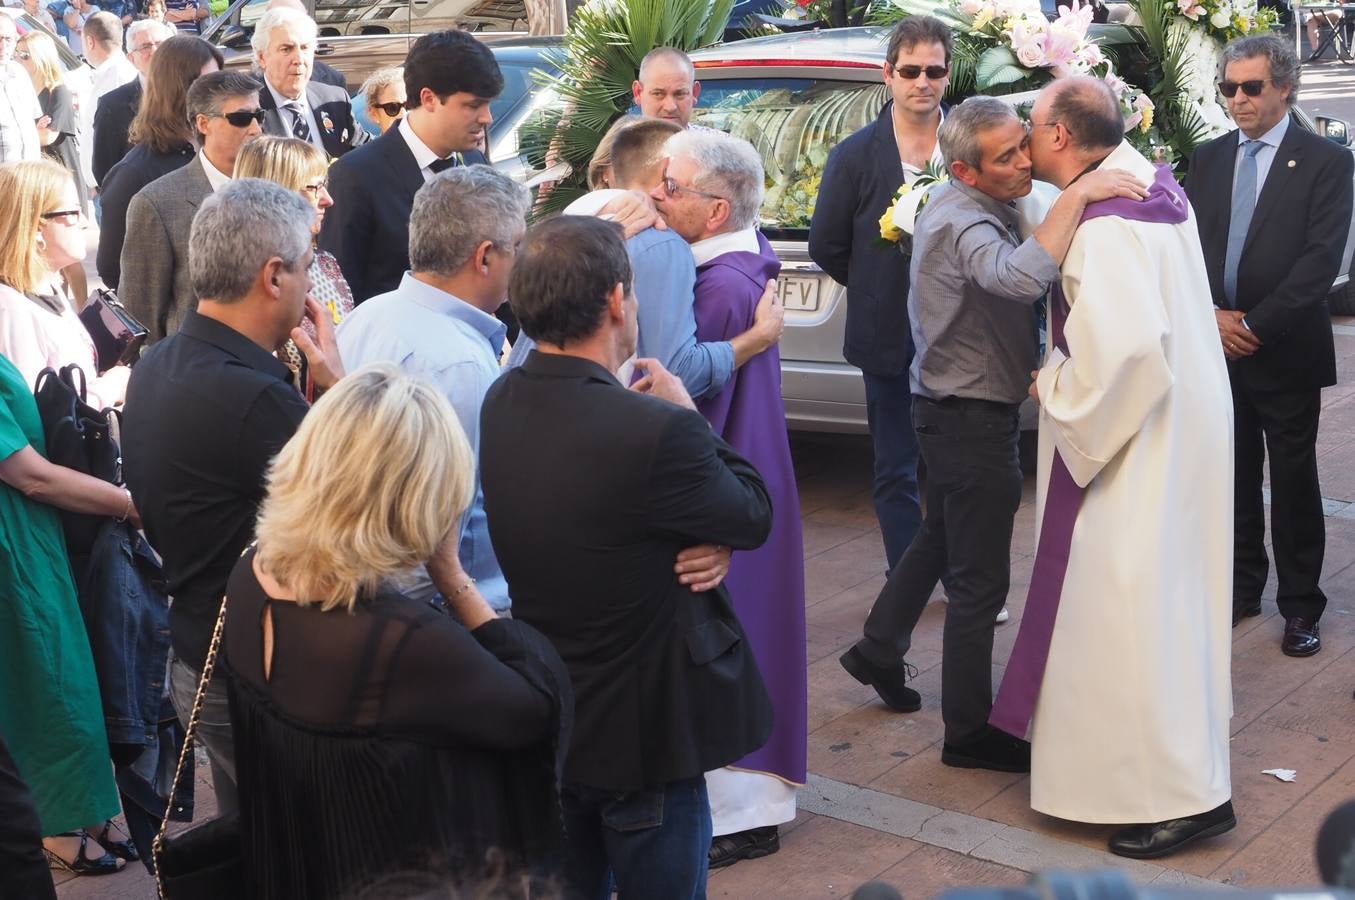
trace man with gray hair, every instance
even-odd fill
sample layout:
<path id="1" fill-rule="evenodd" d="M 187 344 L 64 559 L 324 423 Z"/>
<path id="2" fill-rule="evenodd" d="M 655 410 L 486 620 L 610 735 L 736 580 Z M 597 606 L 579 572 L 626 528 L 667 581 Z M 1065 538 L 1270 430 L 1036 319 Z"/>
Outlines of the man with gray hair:
<path id="1" fill-rule="evenodd" d="M 161 44 L 175 34 L 175 30 L 164 23 L 153 19 L 142 19 L 132 23 L 125 31 L 126 56 L 135 70 L 135 75 L 120 86 L 114 88 L 100 98 L 94 112 L 91 168 L 96 184 L 101 184 L 110 169 L 125 156 L 130 148 L 129 132 L 131 123 L 139 109 L 152 58 Z"/>
<path id="2" fill-rule="evenodd" d="M 354 122 L 347 89 L 312 80 L 318 26 L 308 15 L 288 6 L 273 6 L 265 13 L 256 26 L 250 42 L 263 77 L 264 88 L 260 93 L 261 108 L 267 111 L 263 129 L 267 134 L 297 138 L 318 147 L 332 160 L 368 140 L 368 134 Z"/>
<path id="3" fill-rule="evenodd" d="M 351 366 L 387 361 L 431 381 L 447 396 L 478 456 L 480 412 L 485 394 L 500 373 L 499 359 L 506 339 L 506 326 L 493 315 L 506 298 L 509 277 L 530 207 L 530 196 L 525 188 L 487 165 L 452 168 L 432 177 L 415 195 L 409 226 L 410 269 L 394 291 L 376 296 L 359 305 L 340 325 L 339 346 Z M 490 605 L 501 614 L 510 610 L 508 589 L 491 544 L 484 509 L 484 498 L 477 479 L 476 494 L 461 523 L 460 560 Z"/>
<path id="4" fill-rule="evenodd" d="M 203 200 L 229 182 L 240 146 L 260 134 L 259 82 L 239 71 L 210 72 L 194 81 L 186 95 L 187 112 L 200 150 L 191 162 L 149 184 L 130 199 L 117 271 L 113 278 L 129 310 L 148 330 L 151 343 L 174 333 L 197 299 L 189 274 L 189 227 Z"/>
<path id="5" fill-rule="evenodd" d="M 942 661 L 943 764 L 1016 772 L 1029 770 L 1030 745 L 987 725 L 992 703 L 992 653 L 995 619 L 1008 597 L 1012 524 L 1023 493 L 1018 449 L 1019 409 L 1038 361 L 1039 339 L 1035 304 L 1055 280 L 1086 202 L 1113 196 L 1141 197 L 1142 186 L 1125 173 L 1104 172 L 1084 177 L 1064 192 L 1028 240 L 1018 240 L 1019 216 L 1012 202 L 1031 192 L 1027 129 L 1007 102 L 979 95 L 951 110 L 937 134 L 952 180 L 935 187 L 917 222 L 910 268 L 909 317 L 916 352 L 910 370 L 913 421 L 928 474 L 923 525 L 884 586 L 865 623 L 864 637 L 840 659 L 843 667 L 859 681 L 873 685 L 888 707 L 904 712 L 920 709 L 922 697 L 904 683 L 916 670 L 905 662 L 914 628 L 939 579 L 948 594 Z"/>
<path id="6" fill-rule="evenodd" d="M 313 207 L 297 193 L 258 179 L 240 179 L 203 200 L 190 232 L 192 288 L 201 299 L 185 316 L 182 330 L 146 351 L 129 380 L 122 433 L 127 483 L 137 498 L 147 536 L 161 556 L 173 604 L 170 614 L 171 695 L 180 718 L 186 724 L 228 576 L 251 537 L 269 462 L 294 433 L 308 409 L 287 368 L 273 353 L 290 337 L 305 354 L 316 385 L 329 388 L 343 376 L 330 316 L 309 298 Z M 208 685 L 198 734 L 209 752 L 218 807 L 224 813 L 236 808 L 233 744 L 224 681 L 216 677 Z M 317 337 L 314 342 L 300 326 L 303 316 L 313 322 Z"/>

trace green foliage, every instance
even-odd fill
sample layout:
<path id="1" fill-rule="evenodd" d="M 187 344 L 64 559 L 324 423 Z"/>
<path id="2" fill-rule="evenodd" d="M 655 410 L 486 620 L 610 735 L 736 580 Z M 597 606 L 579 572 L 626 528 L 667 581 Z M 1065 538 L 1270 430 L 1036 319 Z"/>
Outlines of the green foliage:
<path id="1" fill-rule="evenodd" d="M 1011 84 L 1023 80 L 1026 76 L 1026 71 L 1020 66 L 1014 53 L 1009 47 L 995 46 L 987 49 L 979 56 L 975 64 L 976 85 L 979 90 L 986 93 L 995 86 Z"/>
<path id="2" fill-rule="evenodd" d="M 643 57 L 655 47 L 668 46 L 689 51 L 718 42 L 725 29 L 736 0 L 615 0 L 611 3 L 580 8 L 573 17 L 563 45 L 552 57 L 561 74 L 540 78 L 541 87 L 555 91 L 564 103 L 548 105 L 547 111 L 522 126 L 521 145 L 533 167 L 567 163 L 573 171 L 539 198 L 533 217 L 538 219 L 559 211 L 587 189 L 586 176 L 589 162 L 607 128 L 632 106 L 631 86 Z"/>

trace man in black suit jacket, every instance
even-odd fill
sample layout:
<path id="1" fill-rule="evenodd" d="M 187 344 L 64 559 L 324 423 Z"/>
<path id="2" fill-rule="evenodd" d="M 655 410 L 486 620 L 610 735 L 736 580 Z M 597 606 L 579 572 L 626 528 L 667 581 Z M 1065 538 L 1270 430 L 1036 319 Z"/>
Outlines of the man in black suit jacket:
<path id="1" fill-rule="evenodd" d="M 502 91 L 504 80 L 489 48 L 461 30 L 427 34 L 416 41 L 403 66 L 409 109 L 399 123 L 380 138 L 339 159 L 329 170 L 329 191 L 335 201 L 322 226 L 319 245 L 336 257 L 357 303 L 396 288 L 408 266 L 408 226 L 415 192 L 434 174 L 450 166 L 488 162 L 475 146 L 492 120 L 489 103 Z"/>
<path id="2" fill-rule="evenodd" d="M 580 897 L 604 897 L 610 869 L 622 900 L 703 896 L 712 827 L 703 773 L 735 761 L 768 739 L 772 713 L 765 687 L 725 588 L 687 588 L 674 577 L 674 556 L 688 544 L 711 541 L 743 550 L 761 546 L 771 526 L 770 497 L 756 469 L 712 433 L 677 379 L 652 359 L 636 363 L 647 374 L 629 391 L 612 374 L 635 349 L 637 302 L 631 289 L 631 269 L 619 226 L 590 217 L 559 217 L 530 230 L 519 251 L 509 286 L 516 313 L 538 344 L 525 363 L 492 385 L 481 412 L 480 463 L 490 534 L 514 599 L 514 615 L 544 632 L 565 660 L 576 695 L 575 724 L 561 782 L 567 835 L 565 879 Z"/>
<path id="3" fill-rule="evenodd" d="M 879 247 L 880 220 L 901 185 L 931 164 L 942 167 L 935 135 L 943 116 L 941 100 L 948 83 L 952 45 L 949 27 L 932 17 L 912 16 L 896 25 L 887 48 L 884 78 L 892 97 L 875 122 L 851 135 L 830 153 L 811 223 L 808 248 L 812 259 L 848 290 L 844 358 L 862 370 L 875 458 L 874 502 L 890 570 L 898 563 L 922 523 L 917 476 L 919 452 L 912 425 L 909 377 L 913 348 L 907 310 L 909 275 L 907 258 L 894 249 Z"/>
<path id="4" fill-rule="evenodd" d="M 295 137 L 318 146 L 330 159 L 339 157 L 368 140 L 368 133 L 355 122 L 346 89 L 323 83 L 312 78 L 317 30 L 315 23 L 308 15 L 291 8 L 271 8 L 259 21 L 252 38 L 256 59 L 263 74 L 264 88 L 260 93 L 260 108 L 267 110 L 263 126 L 264 133 L 278 136 Z"/>
<path id="5" fill-rule="evenodd" d="M 1238 129 L 1199 147 L 1191 162 L 1187 191 L 1195 210 L 1233 392 L 1235 443 L 1234 623 L 1258 613 L 1269 566 L 1264 546 L 1262 466 L 1267 449 L 1270 455 L 1272 541 L 1278 579 L 1277 604 L 1286 624 L 1281 650 L 1290 656 L 1309 656 L 1321 649 L 1318 622 L 1327 602 L 1319 586 L 1326 536 L 1315 449 L 1319 422 L 1320 389 L 1336 382 L 1334 346 L 1326 297 L 1341 265 L 1352 212 L 1352 153 L 1304 129 L 1288 114 L 1298 91 L 1299 65 L 1291 44 L 1272 34 L 1234 40 L 1225 50 L 1224 94 Z"/>
<path id="6" fill-rule="evenodd" d="M 155 20 L 146 19 L 135 22 L 126 30 L 127 55 L 137 70 L 139 77 L 108 92 L 97 100 L 93 123 L 92 156 L 92 171 L 97 185 L 102 185 L 107 172 L 125 156 L 130 148 L 129 133 L 131 123 L 140 105 L 152 58 L 161 43 L 177 33 L 176 29 Z"/>

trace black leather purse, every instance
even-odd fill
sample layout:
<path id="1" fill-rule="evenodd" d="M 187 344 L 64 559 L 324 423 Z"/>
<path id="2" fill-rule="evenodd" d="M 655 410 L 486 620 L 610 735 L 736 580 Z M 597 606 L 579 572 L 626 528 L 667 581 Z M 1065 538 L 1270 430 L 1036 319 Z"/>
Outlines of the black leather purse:
<path id="1" fill-rule="evenodd" d="M 133 363 L 137 359 L 149 331 L 128 312 L 113 291 L 100 288 L 92 293 L 85 308 L 79 312 L 79 318 L 91 336 L 96 352 L 98 373 L 102 374 L 120 363 Z"/>

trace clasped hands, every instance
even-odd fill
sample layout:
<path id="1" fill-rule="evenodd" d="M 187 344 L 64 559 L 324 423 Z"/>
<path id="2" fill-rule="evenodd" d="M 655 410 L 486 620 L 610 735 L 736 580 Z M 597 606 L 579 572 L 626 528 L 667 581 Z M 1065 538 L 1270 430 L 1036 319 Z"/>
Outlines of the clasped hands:
<path id="1" fill-rule="evenodd" d="M 1246 313 L 1240 310 L 1215 309 L 1216 320 L 1225 356 L 1230 360 L 1238 360 L 1254 354 L 1263 345 L 1260 340 L 1243 322 Z"/>

